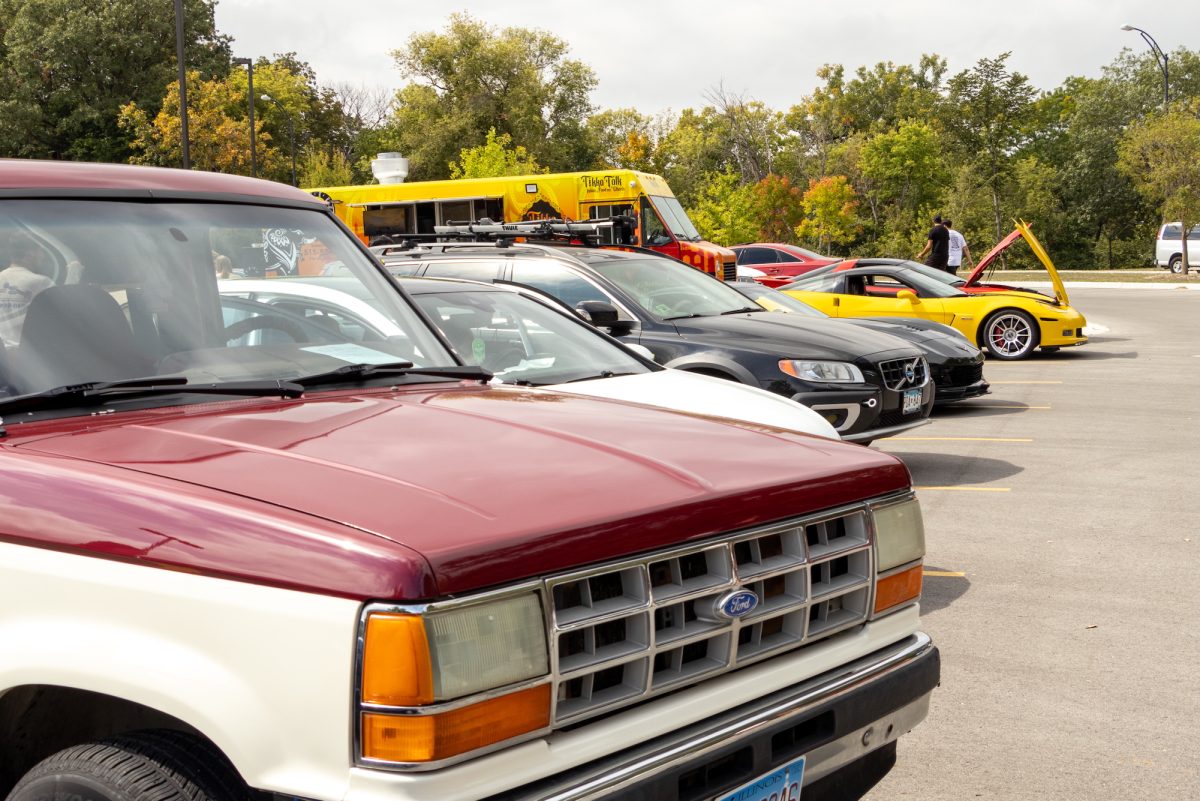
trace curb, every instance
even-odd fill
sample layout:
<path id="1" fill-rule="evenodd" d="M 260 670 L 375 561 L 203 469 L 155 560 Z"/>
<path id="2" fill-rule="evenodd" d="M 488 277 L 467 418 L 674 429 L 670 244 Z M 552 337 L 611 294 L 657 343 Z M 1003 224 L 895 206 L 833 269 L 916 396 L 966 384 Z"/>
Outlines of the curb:
<path id="1" fill-rule="evenodd" d="M 1200 283 L 1188 283 L 1184 284 L 1136 282 L 1082 282 L 1064 281 L 1064 286 L 1069 289 L 1083 289 L 1092 288 L 1115 289 L 1173 290 L 1179 290 L 1200 291 Z M 1022 282 L 1022 284 L 1031 288 L 1051 288 L 1052 284 L 1048 282 Z"/>

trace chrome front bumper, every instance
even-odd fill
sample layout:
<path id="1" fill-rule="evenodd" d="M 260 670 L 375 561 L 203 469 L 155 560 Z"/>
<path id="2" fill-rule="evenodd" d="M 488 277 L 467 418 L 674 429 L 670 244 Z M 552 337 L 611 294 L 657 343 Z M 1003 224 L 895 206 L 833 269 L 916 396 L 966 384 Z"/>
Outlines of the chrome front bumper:
<path id="1" fill-rule="evenodd" d="M 641 797 L 674 798 L 679 778 L 711 762 L 725 759 L 741 749 L 754 748 L 761 756 L 751 761 L 745 777 L 730 777 L 706 798 L 716 798 L 759 775 L 802 755 L 806 755 L 805 782 L 807 786 L 896 739 L 919 723 L 927 714 L 930 695 L 940 676 L 939 656 L 929 637 L 919 632 L 906 639 L 849 664 L 743 708 L 713 718 L 550 779 L 490 798 L 486 801 L 584 801 L 621 798 L 627 792 Z M 795 737 L 799 752 L 764 755 L 781 734 Z M 662 789 L 647 795 L 649 790 L 660 783 Z"/>

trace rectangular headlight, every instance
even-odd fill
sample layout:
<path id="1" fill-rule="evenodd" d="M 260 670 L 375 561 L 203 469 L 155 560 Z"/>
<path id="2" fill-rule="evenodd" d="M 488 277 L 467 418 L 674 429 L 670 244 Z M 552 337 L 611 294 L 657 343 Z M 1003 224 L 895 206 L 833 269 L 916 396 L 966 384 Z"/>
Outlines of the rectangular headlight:
<path id="1" fill-rule="evenodd" d="M 362 636 L 359 731 L 362 759 L 401 765 L 440 765 L 482 748 L 493 748 L 517 737 L 528 736 L 549 726 L 550 705 L 549 661 L 544 616 L 539 594 L 527 592 L 468 603 L 429 607 L 421 611 L 401 608 L 368 610 Z"/>
<path id="2" fill-rule="evenodd" d="M 544 619 L 538 596 L 533 593 L 493 602 L 467 606 L 432 614 L 425 619 L 431 657 L 435 701 L 458 698 L 547 674 L 549 669 Z"/>
<path id="3" fill-rule="evenodd" d="M 911 562 L 922 559 L 925 553 L 925 542 L 922 516 L 918 501 L 913 498 L 902 502 L 874 508 L 877 558 L 877 570 L 881 573 Z"/>

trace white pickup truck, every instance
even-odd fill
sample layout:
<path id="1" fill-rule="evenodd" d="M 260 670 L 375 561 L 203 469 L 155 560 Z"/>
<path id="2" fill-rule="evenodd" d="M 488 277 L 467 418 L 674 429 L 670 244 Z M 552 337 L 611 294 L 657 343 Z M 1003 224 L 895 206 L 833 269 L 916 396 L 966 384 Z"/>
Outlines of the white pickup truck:
<path id="1" fill-rule="evenodd" d="M 0 235 L 37 291 L 4 297 L 18 335 L 0 354 L 0 792 L 7 801 L 506 801 L 612 799 L 779 801 L 857 798 L 892 767 L 898 738 L 924 719 L 940 673 L 938 650 L 918 628 L 924 540 L 920 510 L 902 462 L 866 448 L 778 428 L 530 387 L 490 386 L 486 371 L 458 362 L 412 301 L 319 201 L 297 189 L 230 176 L 107 165 L 0 161 Z M 251 330 L 298 331 L 267 315 L 230 324 L 222 317 L 213 251 L 267 280 L 296 273 L 296 242 L 321 242 L 397 327 L 395 336 L 362 342 L 304 334 L 239 345 Z"/>

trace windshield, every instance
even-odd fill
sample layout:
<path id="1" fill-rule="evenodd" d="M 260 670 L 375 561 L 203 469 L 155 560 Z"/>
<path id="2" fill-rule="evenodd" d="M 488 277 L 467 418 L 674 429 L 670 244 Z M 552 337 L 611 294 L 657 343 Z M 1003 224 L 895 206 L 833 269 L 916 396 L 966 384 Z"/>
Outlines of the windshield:
<path id="1" fill-rule="evenodd" d="M 807 317 L 827 318 L 828 315 L 796 298 L 774 289 L 755 282 L 738 281 L 728 284 L 740 293 L 753 300 L 760 306 L 769 311 L 776 311 L 799 314 Z"/>
<path id="2" fill-rule="evenodd" d="M 284 381 L 349 364 L 407 361 L 420 365 L 453 363 L 453 359 L 402 296 L 333 221 L 320 211 L 218 203 L 5 200 L 0 202 L 0 326 L 4 343 L 0 398 L 42 392 L 64 386 L 155 376 L 185 377 L 190 384 L 257 380 Z M 337 303 L 306 302 L 303 280 L 336 273 L 350 295 L 369 298 L 375 316 L 369 321 L 336 316 Z M 290 304 L 264 290 L 274 285 L 291 285 Z M 181 402 L 176 395 L 158 402 Z"/>
<path id="3" fill-rule="evenodd" d="M 494 383 L 512 383 L 530 385 L 556 384 L 620 374 L 649 373 L 650 369 L 589 327 L 549 308 L 543 303 L 514 292 L 502 291 L 448 291 L 414 294 L 414 300 L 431 318 L 466 363 L 482 366 L 494 375 Z"/>
<path id="4" fill-rule="evenodd" d="M 921 275 L 936 281 L 955 287 L 960 287 L 965 284 L 965 280 L 945 271 L 914 261 L 905 261 L 900 266 L 920 273 Z"/>
<path id="5" fill-rule="evenodd" d="M 810 250 L 794 245 L 788 244 L 783 250 L 786 252 L 795 254 L 809 260 L 824 260 L 830 257 L 828 257 Z"/>
<path id="6" fill-rule="evenodd" d="M 669 196 L 651 196 L 654 205 L 673 234 L 680 239 L 690 241 L 700 241 L 702 238 L 677 199 Z"/>
<path id="7" fill-rule="evenodd" d="M 590 260 L 590 266 L 615 284 L 641 306 L 652 314 L 667 320 L 731 313 L 747 309 L 760 310 L 753 302 L 722 282 L 696 269 L 673 260 L 662 258 L 607 258 Z"/>

